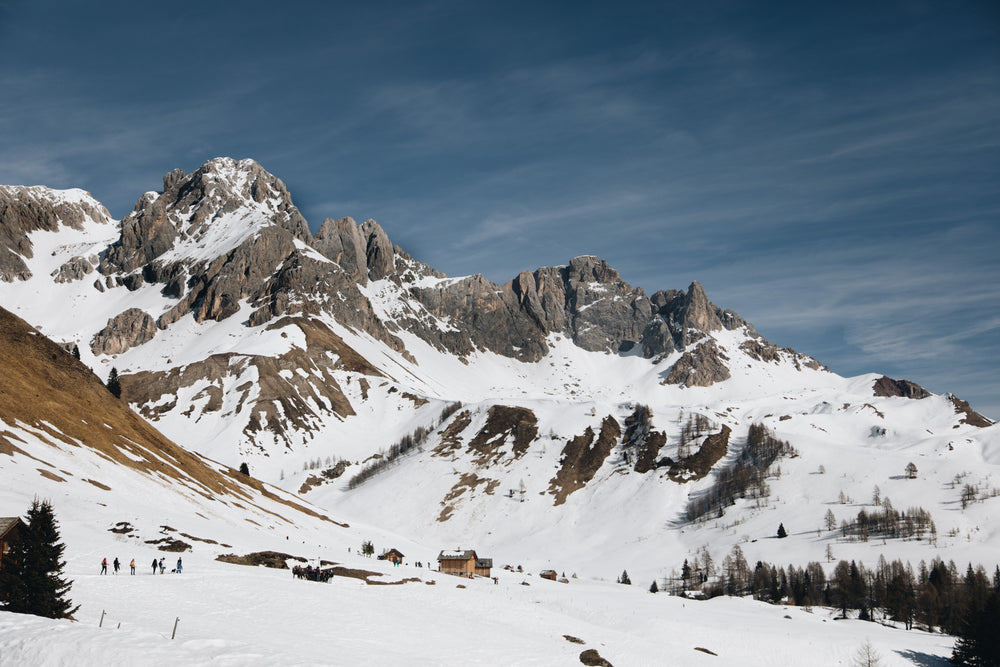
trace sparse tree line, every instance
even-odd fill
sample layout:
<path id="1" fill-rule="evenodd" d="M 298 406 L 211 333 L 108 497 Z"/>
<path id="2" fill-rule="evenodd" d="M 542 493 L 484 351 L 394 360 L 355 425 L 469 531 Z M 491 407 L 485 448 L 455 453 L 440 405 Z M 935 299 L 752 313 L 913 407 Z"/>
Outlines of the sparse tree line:
<path id="1" fill-rule="evenodd" d="M 990 576 L 982 565 L 968 564 L 963 574 L 953 561 L 945 562 L 937 557 L 929 564 L 922 560 L 916 569 L 909 563 L 880 557 L 877 565 L 869 570 L 861 562 L 840 560 L 828 576 L 819 562 L 810 562 L 803 568 L 791 565 L 786 568 L 759 560 L 752 569 L 736 544 L 717 569 L 707 549 L 702 548 L 691 562 L 685 560 L 679 575 L 674 572 L 664 589 L 676 596 L 696 591 L 703 597 L 752 595 L 756 599 L 775 604 L 792 604 L 802 606 L 826 606 L 839 609 L 842 616 L 856 615 L 859 619 L 880 622 L 888 620 L 903 624 L 908 630 L 917 627 L 931 632 L 938 631 L 959 636 L 952 662 L 957 665 L 1000 665 L 1000 600 L 1000 565 Z M 659 590 L 654 581 L 651 591 Z"/>
<path id="2" fill-rule="evenodd" d="M 348 489 L 353 490 L 391 465 L 399 458 L 413 449 L 423 444 L 434 429 L 429 429 L 420 425 L 411 433 L 404 436 L 387 450 L 382 450 L 356 474 L 348 481 Z M 452 415 L 462 407 L 462 402 L 455 402 L 445 407 L 439 417 L 435 428 L 439 427 Z"/>
<path id="3" fill-rule="evenodd" d="M 937 544 L 937 531 L 936 526 L 929 512 L 920 507 L 913 507 L 900 513 L 892 507 L 891 503 L 887 498 L 882 500 L 882 507 L 873 511 L 861 509 L 853 521 L 842 520 L 839 527 L 842 537 L 846 540 L 867 542 L 871 537 L 894 538 L 906 540 L 913 539 L 921 540 L 926 533 L 930 544 Z M 825 525 L 829 530 L 833 530 L 831 523 L 835 525 L 832 510 L 828 510 L 825 519 Z"/>
<path id="4" fill-rule="evenodd" d="M 766 481 L 772 465 L 779 457 L 795 457 L 799 453 L 788 442 L 777 439 L 766 426 L 759 424 L 751 424 L 748 433 L 746 445 L 733 464 L 718 471 L 713 484 L 707 491 L 690 500 L 686 510 L 686 519 L 691 522 L 710 515 L 721 516 L 724 508 L 733 505 L 739 498 L 767 498 L 771 493 Z"/>
<path id="5" fill-rule="evenodd" d="M 692 443 L 711 431 L 713 427 L 712 422 L 705 416 L 699 413 L 688 414 L 688 420 L 681 430 L 678 446 L 677 458 L 681 460 L 691 454 L 689 449 Z"/>

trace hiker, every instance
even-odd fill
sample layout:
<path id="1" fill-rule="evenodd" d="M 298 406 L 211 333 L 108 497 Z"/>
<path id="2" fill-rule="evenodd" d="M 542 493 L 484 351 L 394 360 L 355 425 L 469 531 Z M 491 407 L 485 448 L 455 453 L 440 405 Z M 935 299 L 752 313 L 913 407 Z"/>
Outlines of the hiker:
<path id="1" fill-rule="evenodd" d="M 163 560 L 162 556 L 159 561 L 159 565 L 160 575 L 164 574 L 165 570 L 164 558 Z"/>
<path id="2" fill-rule="evenodd" d="M 154 557 L 153 561 L 152 562 L 152 574 L 154 574 L 155 575 L 158 568 L 158 563 L 156 558 Z"/>
<path id="3" fill-rule="evenodd" d="M 135 575 L 135 571 L 136 565 L 135 559 L 133 558 L 130 563 L 131 573 L 131 575 Z"/>
<path id="4" fill-rule="evenodd" d="M 106 556 L 102 561 L 101 571 L 100 574 L 102 575 L 106 575 L 107 573 L 107 565 L 108 567 Z"/>
<path id="5" fill-rule="evenodd" d="M 120 563 L 117 557 L 114 558 L 113 564 L 114 574 L 117 575 L 120 568 Z"/>
<path id="6" fill-rule="evenodd" d="M 177 574 L 182 572 L 182 559 L 179 557 L 177 561 L 176 570 Z"/>

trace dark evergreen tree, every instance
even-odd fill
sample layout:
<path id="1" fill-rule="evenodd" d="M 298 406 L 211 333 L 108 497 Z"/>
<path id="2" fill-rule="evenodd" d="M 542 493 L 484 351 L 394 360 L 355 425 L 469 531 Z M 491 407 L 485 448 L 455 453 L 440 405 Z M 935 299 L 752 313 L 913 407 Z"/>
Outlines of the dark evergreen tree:
<path id="1" fill-rule="evenodd" d="M 986 601 L 984 608 L 980 610 L 970 609 L 965 617 L 965 627 L 955 645 L 951 659 L 952 664 L 959 667 L 994 667 L 1000 664 L 1000 634 L 996 630 L 1000 621 L 1000 595 L 992 591 Z"/>
<path id="2" fill-rule="evenodd" d="M 780 523 L 779 526 L 777 533 L 777 537 L 780 538 L 785 538 L 787 537 L 787 533 L 785 527 L 784 529 L 783 523 Z"/>
<path id="3" fill-rule="evenodd" d="M 244 475 L 249 476 L 250 473 L 248 465 L 246 462 L 242 462 L 239 468 L 240 473 Z"/>
<path id="4" fill-rule="evenodd" d="M 625 569 L 622 574 L 617 583 L 629 585 L 632 584 Z"/>
<path id="5" fill-rule="evenodd" d="M 72 349 L 72 353 L 73 357 L 77 360 L 80 360 L 80 354 L 79 350 L 78 345 L 74 344 Z"/>
<path id="6" fill-rule="evenodd" d="M 106 385 L 108 389 L 116 398 L 120 398 L 122 390 L 121 389 L 118 371 L 115 367 L 112 367 Z"/>
<path id="7" fill-rule="evenodd" d="M 648 591 L 655 594 L 659 591 L 656 581 L 654 580 L 651 585 Z"/>
<path id="8" fill-rule="evenodd" d="M 66 596 L 73 583 L 62 578 L 62 573 L 65 563 L 61 559 L 65 547 L 60 541 L 58 526 L 50 502 L 34 499 L 27 516 L 27 528 L 23 531 L 22 538 L 4 559 L 4 568 L 0 576 L 2 594 L 5 610 L 18 613 L 26 613 L 51 618 L 71 618 L 77 609 Z"/>

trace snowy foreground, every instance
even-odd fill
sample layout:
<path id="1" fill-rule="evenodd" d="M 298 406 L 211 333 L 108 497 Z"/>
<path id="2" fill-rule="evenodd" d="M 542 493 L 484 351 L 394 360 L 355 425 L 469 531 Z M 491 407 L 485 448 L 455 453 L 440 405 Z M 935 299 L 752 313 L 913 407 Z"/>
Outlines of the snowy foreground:
<path id="1" fill-rule="evenodd" d="M 946 665 L 954 640 L 950 637 L 890 628 L 857 620 L 834 621 L 831 610 L 773 606 L 746 599 L 718 598 L 704 603 L 646 592 L 642 587 L 576 580 L 563 584 L 501 570 L 497 586 L 487 579 L 466 580 L 420 568 L 398 567 L 354 556 L 345 564 L 385 573 L 384 579 L 394 581 L 414 577 L 422 581 L 377 587 L 352 578 L 337 578 L 327 584 L 292 579 L 291 572 L 186 559 L 184 574 L 151 575 L 148 562 L 137 567 L 137 575 L 97 576 L 97 564 L 70 563 L 66 573 L 74 582 L 70 597 L 81 606 L 75 623 L 0 612 L 0 665 L 578 665 L 581 651 L 595 649 L 613 665 L 849 665 L 866 639 L 879 651 L 883 665 Z"/>

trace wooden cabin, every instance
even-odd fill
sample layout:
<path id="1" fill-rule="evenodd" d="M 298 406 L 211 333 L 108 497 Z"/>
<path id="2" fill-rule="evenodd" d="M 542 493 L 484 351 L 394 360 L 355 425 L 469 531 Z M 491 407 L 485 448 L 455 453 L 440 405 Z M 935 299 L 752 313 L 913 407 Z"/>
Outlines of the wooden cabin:
<path id="1" fill-rule="evenodd" d="M 378 560 L 386 560 L 392 562 L 397 565 L 401 565 L 403 561 L 404 555 L 398 550 L 393 548 L 384 552 L 378 556 Z"/>
<path id="2" fill-rule="evenodd" d="M 11 549 L 14 543 L 20 540 L 21 532 L 27 527 L 19 517 L 0 517 L 0 569 L 3 569 L 3 563 L 4 557 Z"/>
<path id="3" fill-rule="evenodd" d="M 554 581 L 556 581 L 558 576 L 556 571 L 549 569 L 547 569 L 540 572 L 540 577 Z"/>
<path id="4" fill-rule="evenodd" d="M 487 577 L 491 576 L 492 558 L 479 558 L 474 550 L 441 551 L 438 557 L 439 572 L 464 576 L 476 575 Z"/>
<path id="5" fill-rule="evenodd" d="M 476 575 L 491 578 L 491 569 L 493 565 L 491 558 L 477 558 L 475 561 L 475 566 L 474 571 Z"/>

